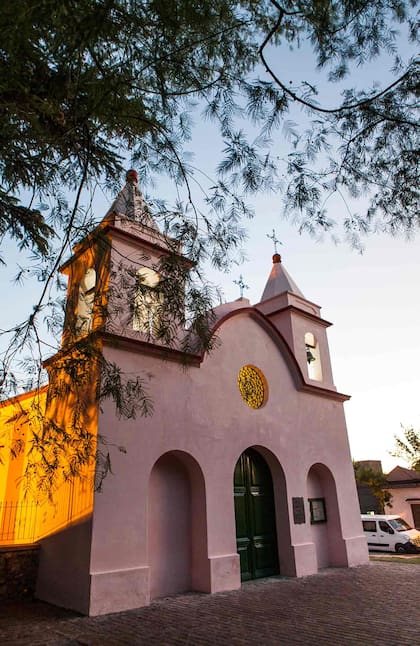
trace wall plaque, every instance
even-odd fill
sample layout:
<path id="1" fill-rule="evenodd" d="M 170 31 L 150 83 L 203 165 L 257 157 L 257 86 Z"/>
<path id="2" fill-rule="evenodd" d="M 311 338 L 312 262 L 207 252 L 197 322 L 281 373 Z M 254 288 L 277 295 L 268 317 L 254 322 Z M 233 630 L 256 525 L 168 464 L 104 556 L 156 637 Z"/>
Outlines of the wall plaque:
<path id="1" fill-rule="evenodd" d="M 311 519 L 311 524 L 326 522 L 327 520 L 325 501 L 325 498 L 313 498 L 309 500 L 310 511 Z"/>
<path id="2" fill-rule="evenodd" d="M 296 524 L 305 524 L 305 518 L 304 497 L 292 497 L 293 515 L 295 525 Z"/>

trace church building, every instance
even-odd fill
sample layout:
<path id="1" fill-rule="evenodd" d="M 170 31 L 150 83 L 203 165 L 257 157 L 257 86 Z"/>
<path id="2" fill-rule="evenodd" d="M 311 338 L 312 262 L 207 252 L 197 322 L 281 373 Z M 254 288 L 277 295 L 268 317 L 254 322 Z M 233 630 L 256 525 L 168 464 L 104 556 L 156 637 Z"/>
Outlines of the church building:
<path id="1" fill-rule="evenodd" d="M 74 349 L 70 328 L 81 338 L 93 338 L 103 358 L 126 375 L 144 375 L 153 403 L 152 415 L 122 418 L 111 401 L 91 404 L 90 422 L 110 446 L 125 446 L 125 452 L 113 452 L 111 473 L 104 479 L 100 491 L 94 492 L 91 513 L 42 539 L 36 595 L 40 599 L 93 616 L 147 605 L 155 598 L 189 590 L 213 593 L 240 588 L 242 581 L 270 576 L 300 577 L 314 574 L 324 567 L 351 567 L 368 563 L 367 545 L 362 529 L 343 406 L 348 397 L 334 387 L 326 330 L 330 324 L 320 316 L 320 307 L 306 298 L 287 272 L 278 253 L 266 264 L 267 282 L 259 302 L 253 305 L 243 297 L 215 308 L 212 334 L 219 340 L 210 353 L 182 346 L 184 330 L 174 332 L 178 342 L 169 346 L 155 334 L 159 309 L 166 306 L 158 289 L 162 278 L 157 267 L 166 256 L 176 253 L 187 268 L 192 265 L 175 242 L 160 232 L 144 201 L 134 171 L 127 172 L 127 182 L 99 227 L 107 246 L 100 245 L 94 235 L 81 242 L 62 270 L 68 275 L 67 309 L 62 349 L 46 363 L 52 388 L 55 367 Z M 56 420 L 63 414 L 56 396 L 47 395 L 46 418 Z M 129 304 L 121 288 L 120 272 L 125 272 L 128 293 L 134 294 Z M 61 408 L 72 406 L 70 399 Z"/>

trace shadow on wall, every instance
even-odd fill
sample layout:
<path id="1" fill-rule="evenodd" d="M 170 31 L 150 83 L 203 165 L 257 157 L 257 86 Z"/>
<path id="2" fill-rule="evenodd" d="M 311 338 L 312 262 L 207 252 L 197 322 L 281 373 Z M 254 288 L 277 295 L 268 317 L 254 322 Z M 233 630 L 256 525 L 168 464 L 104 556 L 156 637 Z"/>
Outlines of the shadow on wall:
<path id="1" fill-rule="evenodd" d="M 189 455 L 180 451 L 174 451 L 165 454 L 156 462 L 151 472 L 149 483 L 148 528 L 148 558 L 150 569 L 150 587 L 152 599 L 170 594 L 193 590 L 206 592 L 210 591 L 209 565 L 207 555 L 207 532 L 205 487 L 203 474 L 197 462 Z"/>
<path id="2" fill-rule="evenodd" d="M 307 493 L 312 539 L 316 549 L 318 569 L 329 567 L 347 566 L 347 556 L 340 523 L 336 486 L 334 478 L 330 470 L 324 464 L 315 464 L 309 469 L 307 480 Z"/>

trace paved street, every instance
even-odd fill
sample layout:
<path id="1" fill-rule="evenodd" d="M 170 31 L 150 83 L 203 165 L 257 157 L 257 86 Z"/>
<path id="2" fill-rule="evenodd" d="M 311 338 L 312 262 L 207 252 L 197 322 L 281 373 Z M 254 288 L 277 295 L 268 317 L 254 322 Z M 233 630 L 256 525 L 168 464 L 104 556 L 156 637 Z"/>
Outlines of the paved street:
<path id="1" fill-rule="evenodd" d="M 22 646 L 60 645 L 73 646 L 155 645 L 159 646 L 186 645 L 193 646 L 216 645 L 230 646 L 249 645 L 267 646 L 279 644 L 385 646 L 415 646 L 420 643 L 420 566 L 388 562 L 374 562 L 368 566 L 352 569 L 328 569 L 317 575 L 300 579 L 271 578 L 244 584 L 241 590 L 209 596 L 197 593 L 183 594 L 156 601 L 146 608 L 92 618 L 85 617 L 38 602 L 6 603 L 0 609 L 0 644 Z"/>

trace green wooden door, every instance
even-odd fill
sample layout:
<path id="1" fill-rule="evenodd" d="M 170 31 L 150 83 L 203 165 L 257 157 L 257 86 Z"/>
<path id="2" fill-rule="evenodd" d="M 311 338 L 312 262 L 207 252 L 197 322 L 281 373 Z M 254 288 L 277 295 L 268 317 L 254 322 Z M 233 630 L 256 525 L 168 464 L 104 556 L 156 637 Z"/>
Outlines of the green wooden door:
<path id="1" fill-rule="evenodd" d="M 279 572 L 274 501 L 272 480 L 270 470 L 264 459 L 255 450 L 249 449 L 241 455 L 236 465 L 234 475 L 234 490 L 237 548 L 240 557 L 241 577 L 242 581 L 273 575 Z"/>

